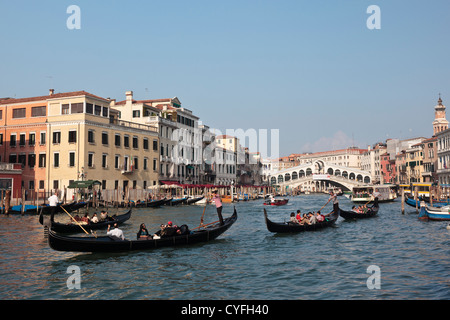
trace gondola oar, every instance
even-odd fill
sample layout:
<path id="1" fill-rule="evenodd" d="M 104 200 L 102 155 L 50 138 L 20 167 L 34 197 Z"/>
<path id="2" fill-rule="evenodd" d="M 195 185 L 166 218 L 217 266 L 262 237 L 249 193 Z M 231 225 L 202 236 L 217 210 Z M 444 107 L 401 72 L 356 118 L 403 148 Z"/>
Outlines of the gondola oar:
<path id="1" fill-rule="evenodd" d="M 89 235 L 89 234 L 76 219 L 65 210 L 66 209 L 62 207 L 64 206 L 60 206 L 69 216 L 72 220 L 76 222 L 76 225 L 77 223 L 79 227 L 80 225 L 80 227 L 85 233 Z"/>
<path id="2" fill-rule="evenodd" d="M 206 209 L 206 205 L 205 205 L 201 219 L 201 221 L 199 227 L 203 226 L 204 218 L 205 211 Z"/>
<path id="3" fill-rule="evenodd" d="M 206 226 L 220 222 L 219 219 L 218 221 L 212 222 L 207 224 L 201 225 L 198 227 L 192 229 L 190 230 L 195 230 L 201 228 L 202 227 L 206 227 Z"/>

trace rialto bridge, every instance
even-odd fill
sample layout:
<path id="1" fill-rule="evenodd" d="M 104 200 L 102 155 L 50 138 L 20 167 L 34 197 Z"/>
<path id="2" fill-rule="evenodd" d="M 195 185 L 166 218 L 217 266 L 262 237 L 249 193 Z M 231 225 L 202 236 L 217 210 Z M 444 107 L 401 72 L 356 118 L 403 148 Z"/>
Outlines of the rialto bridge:
<path id="1" fill-rule="evenodd" d="M 277 185 L 281 187 L 281 190 L 292 189 L 299 189 L 302 191 L 309 191 L 313 192 L 318 191 L 325 191 L 331 187 L 336 187 L 340 188 L 344 191 L 349 190 L 356 186 L 361 186 L 370 184 L 372 180 L 369 172 L 347 167 L 334 165 L 320 160 L 318 160 L 311 163 L 279 171 L 269 177 L 269 183 L 272 185 Z"/>

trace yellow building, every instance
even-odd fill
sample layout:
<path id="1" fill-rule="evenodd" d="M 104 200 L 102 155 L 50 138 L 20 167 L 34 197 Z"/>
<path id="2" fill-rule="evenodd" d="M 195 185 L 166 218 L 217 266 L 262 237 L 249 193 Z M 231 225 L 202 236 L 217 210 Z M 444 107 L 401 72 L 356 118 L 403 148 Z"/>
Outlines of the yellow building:
<path id="1" fill-rule="evenodd" d="M 80 91 L 64 96 L 59 95 L 53 99 L 49 96 L 48 103 L 48 115 L 47 171 L 46 184 L 48 189 L 62 189 L 68 186 L 71 181 L 78 180 L 97 180 L 102 182 L 102 189 L 117 189 L 122 188 L 145 189 L 158 183 L 159 153 L 159 140 L 157 130 L 153 127 L 141 124 L 119 120 L 119 112 L 110 106 L 110 100 L 93 95 L 84 91 Z"/>
<path id="2" fill-rule="evenodd" d="M 406 150 L 406 169 L 407 181 L 411 183 L 414 182 L 423 182 L 423 178 L 422 176 L 424 171 L 423 160 L 423 154 L 422 143 L 417 143 L 419 144 L 412 145 L 411 148 Z"/>

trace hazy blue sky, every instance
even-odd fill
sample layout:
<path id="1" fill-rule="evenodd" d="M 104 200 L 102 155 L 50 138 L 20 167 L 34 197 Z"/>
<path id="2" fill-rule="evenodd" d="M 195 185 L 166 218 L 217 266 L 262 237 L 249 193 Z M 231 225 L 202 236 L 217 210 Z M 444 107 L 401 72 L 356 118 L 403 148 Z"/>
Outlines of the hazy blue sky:
<path id="1" fill-rule="evenodd" d="M 184 107 L 191 109 L 205 124 L 223 131 L 227 128 L 280 129 L 280 155 L 346 147 L 354 142 L 361 147 L 391 138 L 430 137 L 438 93 L 450 108 L 450 37 L 450 0 L 418 1 L 382 0 L 238 1 L 110 1 L 73 1 L 0 1 L 0 97 L 24 97 L 47 94 L 50 87 L 59 92 L 85 90 L 97 95 L 124 100 L 126 90 L 133 90 L 136 99 L 179 97 Z M 79 5 L 81 12 L 81 30 L 69 30 L 66 25 L 68 5 Z M 369 30 L 365 24 L 370 15 L 366 11 L 369 5 L 378 5 L 381 10 L 381 30 Z"/>

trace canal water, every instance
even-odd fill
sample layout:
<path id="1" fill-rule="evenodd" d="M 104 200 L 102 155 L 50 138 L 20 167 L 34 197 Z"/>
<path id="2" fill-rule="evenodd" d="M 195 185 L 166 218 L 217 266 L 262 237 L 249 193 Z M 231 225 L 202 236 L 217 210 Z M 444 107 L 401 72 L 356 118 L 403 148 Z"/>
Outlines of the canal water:
<path id="1" fill-rule="evenodd" d="M 229 230 L 216 240 L 204 244 L 139 252 L 108 254 L 91 254 L 58 252 L 51 249 L 44 238 L 44 232 L 36 216 L 0 216 L 0 299 L 44 299 L 115 300 L 119 299 L 138 300 L 144 299 L 185 300 L 246 299 L 281 300 L 312 299 L 316 300 L 359 299 L 418 299 L 441 300 L 450 299 L 450 230 L 446 230 L 447 222 L 428 222 L 418 220 L 415 209 L 407 206 L 406 213 L 402 216 L 400 201 L 380 204 L 379 216 L 368 220 L 347 221 L 340 217 L 334 227 L 319 231 L 294 234 L 272 234 L 266 229 L 263 213 L 263 200 L 224 205 L 223 216 L 230 216 L 234 205 L 238 211 L 238 220 Z M 204 207 L 193 205 L 188 206 L 134 209 L 131 218 L 122 228 L 127 238 L 134 239 L 140 223 L 144 222 L 149 230 L 157 231 L 157 226 L 170 220 L 179 225 L 186 223 L 191 227 L 198 226 Z M 328 195 L 304 195 L 290 198 L 287 206 L 266 208 L 272 221 L 288 220 L 290 212 L 300 209 L 304 212 L 318 209 L 328 201 Z M 80 289 L 69 289 L 67 281 L 71 276 L 74 265 L 80 272 Z M 205 214 L 205 223 L 218 220 L 214 206 L 208 205 Z M 340 207 L 349 210 L 353 204 L 347 199 L 339 196 Z M 59 215 L 56 220 L 67 220 L 67 216 Z M 322 211 L 331 211 L 331 204 Z"/>

